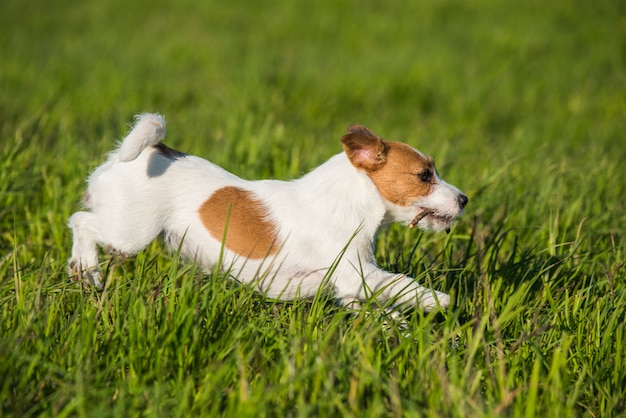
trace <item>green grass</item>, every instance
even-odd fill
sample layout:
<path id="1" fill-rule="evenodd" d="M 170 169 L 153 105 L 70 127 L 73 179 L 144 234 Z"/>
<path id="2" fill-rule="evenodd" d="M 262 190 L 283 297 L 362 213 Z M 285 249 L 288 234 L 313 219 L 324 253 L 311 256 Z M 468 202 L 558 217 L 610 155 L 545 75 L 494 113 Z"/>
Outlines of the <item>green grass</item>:
<path id="1" fill-rule="evenodd" d="M 420 2 L 326 1 L 142 1 L 55 2 L 6 0 L 0 14 L 0 356 L 0 416 L 21 416 L 614 416 L 626 415 L 626 246 L 626 10 L 620 1 L 509 1 L 485 0 Z M 69 282 L 64 268 L 72 243 L 66 220 L 78 208 L 86 177 L 125 132 L 135 113 L 157 110 L 168 118 L 168 146 L 202 155 L 246 178 L 291 178 L 301 175 L 341 150 L 338 140 L 350 123 L 361 122 L 388 139 L 403 140 L 435 156 L 441 176 L 464 190 L 471 198 L 465 214 L 450 235 L 414 232 L 394 225 L 379 236 L 377 255 L 381 267 L 414 275 L 419 281 L 454 295 L 454 307 L 443 313 L 406 312 L 411 338 L 407 338 L 373 311 L 356 315 L 336 306 L 328 294 L 288 304 L 265 300 L 249 288 L 201 272 L 156 243 L 129 261 L 111 260 L 105 271 L 108 286 L 100 293 Z"/>

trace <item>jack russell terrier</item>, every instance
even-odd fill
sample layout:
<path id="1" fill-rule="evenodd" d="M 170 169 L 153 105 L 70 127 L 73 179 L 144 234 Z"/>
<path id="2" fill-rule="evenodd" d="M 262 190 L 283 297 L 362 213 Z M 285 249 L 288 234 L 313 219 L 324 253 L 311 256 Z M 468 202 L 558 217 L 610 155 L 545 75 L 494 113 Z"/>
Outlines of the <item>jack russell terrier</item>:
<path id="1" fill-rule="evenodd" d="M 71 278 L 91 280 L 96 287 L 102 288 L 99 266 L 98 245 L 115 254 L 132 255 L 142 250 L 161 233 L 170 246 L 208 270 L 217 265 L 238 281 L 254 284 L 259 291 L 271 298 L 286 300 L 315 295 L 321 287 L 328 286 L 341 304 L 359 306 L 359 302 L 370 300 L 398 308 L 416 305 L 426 310 L 450 305 L 450 295 L 420 286 L 413 278 L 381 270 L 375 263 L 373 244 L 377 231 L 386 224 L 399 222 L 433 231 L 447 230 L 462 213 L 468 199 L 461 191 L 440 178 L 431 159 L 405 143 L 385 141 L 362 125 L 352 125 L 341 139 L 343 151 L 299 179 L 290 181 L 268 180 L 252 181 L 244 180 L 206 160 L 176 151 L 161 143 L 166 133 L 165 119 L 157 114 L 141 114 L 136 117 L 136 123 L 117 149 L 90 175 L 84 204 L 88 211 L 75 212 L 67 222 L 73 233 L 73 245 L 69 268 Z"/>

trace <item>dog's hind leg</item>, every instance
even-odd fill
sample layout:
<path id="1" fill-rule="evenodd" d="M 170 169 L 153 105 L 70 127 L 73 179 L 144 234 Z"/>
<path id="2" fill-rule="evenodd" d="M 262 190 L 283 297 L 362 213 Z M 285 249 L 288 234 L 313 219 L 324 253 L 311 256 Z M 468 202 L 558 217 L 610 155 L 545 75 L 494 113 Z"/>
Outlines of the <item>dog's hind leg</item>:
<path id="1" fill-rule="evenodd" d="M 94 224 L 95 214 L 88 212 L 76 212 L 70 218 L 67 225 L 72 229 L 73 237 L 72 255 L 68 262 L 69 273 L 73 280 L 78 280 L 82 277 L 85 279 L 90 279 L 97 288 L 103 288 L 100 278 L 98 251 L 99 232 Z"/>

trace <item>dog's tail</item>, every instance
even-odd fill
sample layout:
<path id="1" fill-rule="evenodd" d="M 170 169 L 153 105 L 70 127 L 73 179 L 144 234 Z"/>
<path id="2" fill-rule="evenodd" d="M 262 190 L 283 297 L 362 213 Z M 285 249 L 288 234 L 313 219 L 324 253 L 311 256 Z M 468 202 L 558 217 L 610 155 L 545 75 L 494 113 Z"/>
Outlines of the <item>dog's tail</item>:
<path id="1" fill-rule="evenodd" d="M 117 155 L 120 161 L 125 162 L 131 161 L 138 157 L 145 148 L 156 145 L 165 138 L 166 130 L 166 126 L 165 119 L 159 114 L 144 113 L 136 115 L 134 124 L 131 130 L 123 140 L 117 151 Z"/>

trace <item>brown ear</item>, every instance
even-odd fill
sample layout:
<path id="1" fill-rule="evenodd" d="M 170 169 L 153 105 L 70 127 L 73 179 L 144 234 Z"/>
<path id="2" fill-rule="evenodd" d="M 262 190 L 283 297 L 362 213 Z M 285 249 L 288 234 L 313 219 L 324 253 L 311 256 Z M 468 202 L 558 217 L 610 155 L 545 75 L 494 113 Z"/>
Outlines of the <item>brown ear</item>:
<path id="1" fill-rule="evenodd" d="M 360 134 L 367 137 L 374 138 L 379 138 L 373 132 L 363 125 L 357 124 L 351 124 L 348 129 L 348 133 Z"/>
<path id="2" fill-rule="evenodd" d="M 364 126 L 360 125 L 351 125 L 348 130 L 348 134 L 344 135 L 341 140 L 345 152 L 353 165 L 358 168 L 362 168 L 369 171 L 374 171 L 380 168 L 385 164 L 388 147 L 383 140 Z"/>

